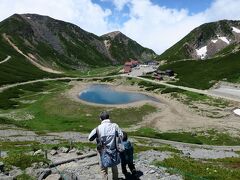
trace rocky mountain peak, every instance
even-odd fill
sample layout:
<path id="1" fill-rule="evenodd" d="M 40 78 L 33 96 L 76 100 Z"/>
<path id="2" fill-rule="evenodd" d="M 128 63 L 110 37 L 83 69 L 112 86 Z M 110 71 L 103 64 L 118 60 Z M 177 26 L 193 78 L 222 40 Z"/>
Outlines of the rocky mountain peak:
<path id="1" fill-rule="evenodd" d="M 123 38 L 121 37 L 127 38 L 129 38 L 122 33 L 123 32 L 118 31 L 114 31 L 109 33 L 108 33 L 101 36 L 102 38 L 106 39 L 110 38 L 111 39 L 115 39 L 116 37 L 120 37 Z"/>

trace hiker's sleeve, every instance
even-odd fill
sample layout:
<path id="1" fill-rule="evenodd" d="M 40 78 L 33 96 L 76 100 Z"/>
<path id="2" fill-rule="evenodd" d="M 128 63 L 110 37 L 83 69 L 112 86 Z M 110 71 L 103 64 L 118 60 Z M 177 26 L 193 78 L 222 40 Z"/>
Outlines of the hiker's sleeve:
<path id="1" fill-rule="evenodd" d="M 123 136 L 123 132 L 122 131 L 116 123 L 116 130 L 118 133 L 118 135 L 122 140 Z"/>
<path id="2" fill-rule="evenodd" d="M 97 136 L 96 128 L 92 130 L 88 137 L 89 142 L 90 141 L 93 141 Z"/>

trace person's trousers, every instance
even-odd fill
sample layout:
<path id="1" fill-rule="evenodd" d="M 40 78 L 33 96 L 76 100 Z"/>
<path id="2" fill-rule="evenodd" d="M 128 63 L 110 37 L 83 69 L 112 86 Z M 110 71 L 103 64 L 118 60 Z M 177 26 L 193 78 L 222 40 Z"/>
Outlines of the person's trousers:
<path id="1" fill-rule="evenodd" d="M 122 170 L 123 174 L 127 173 L 126 165 L 128 165 L 129 168 L 132 174 L 135 170 L 136 171 L 134 163 L 121 163 Z"/>
<path id="2" fill-rule="evenodd" d="M 113 166 L 112 168 L 111 166 L 112 172 L 112 178 L 113 180 L 117 180 L 118 178 L 118 170 L 117 166 Z M 101 167 L 102 179 L 104 180 L 108 180 L 108 168 Z"/>

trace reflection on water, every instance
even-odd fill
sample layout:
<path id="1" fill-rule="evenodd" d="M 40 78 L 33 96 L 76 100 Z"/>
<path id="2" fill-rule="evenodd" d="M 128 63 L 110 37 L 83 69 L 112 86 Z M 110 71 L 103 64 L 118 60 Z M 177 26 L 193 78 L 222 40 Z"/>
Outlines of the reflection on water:
<path id="1" fill-rule="evenodd" d="M 146 100 L 153 100 L 151 101 L 159 102 L 159 100 L 153 97 L 145 95 L 140 93 L 122 92 L 111 89 L 108 85 L 104 85 L 96 84 L 97 85 L 93 85 L 79 93 L 79 98 L 82 100 L 93 103 L 102 104 L 125 104 L 139 101 Z"/>

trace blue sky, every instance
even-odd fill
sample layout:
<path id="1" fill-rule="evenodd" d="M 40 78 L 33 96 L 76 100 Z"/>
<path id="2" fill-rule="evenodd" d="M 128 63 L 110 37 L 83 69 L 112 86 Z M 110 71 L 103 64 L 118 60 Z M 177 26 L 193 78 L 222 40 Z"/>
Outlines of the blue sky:
<path id="1" fill-rule="evenodd" d="M 188 10 L 189 14 L 192 15 L 205 11 L 208 7 L 209 8 L 213 1 L 214 0 L 151 0 L 152 4 L 155 5 L 161 6 L 166 8 L 175 9 L 179 10 L 184 9 Z M 110 0 L 92 0 L 93 3 L 99 4 L 102 8 L 109 9 L 110 9 L 112 13 L 108 18 L 109 21 L 112 22 L 116 22 L 116 21 L 121 25 L 129 19 L 128 12 L 129 14 L 129 3 L 125 3 L 127 4 L 120 10 L 117 9 L 114 4 L 114 1 Z"/>
<path id="2" fill-rule="evenodd" d="M 213 0 L 153 0 L 152 2 L 161 6 L 165 6 L 169 8 L 178 9 L 188 9 L 191 14 L 195 14 L 203 11 L 210 7 L 211 4 Z"/>
<path id="3" fill-rule="evenodd" d="M 195 28 L 204 23 L 225 19 L 234 20 L 240 20 L 240 15 L 239 10 L 240 4 L 240 0 L 20 0 L 1 0 L 0 7 L 0 21 L 15 13 L 32 13 L 44 15 L 47 15 L 53 18 L 73 23 L 85 30 L 99 35 L 118 30 L 139 43 L 143 46 L 153 49 L 156 53 L 160 54 L 173 45 Z"/>

